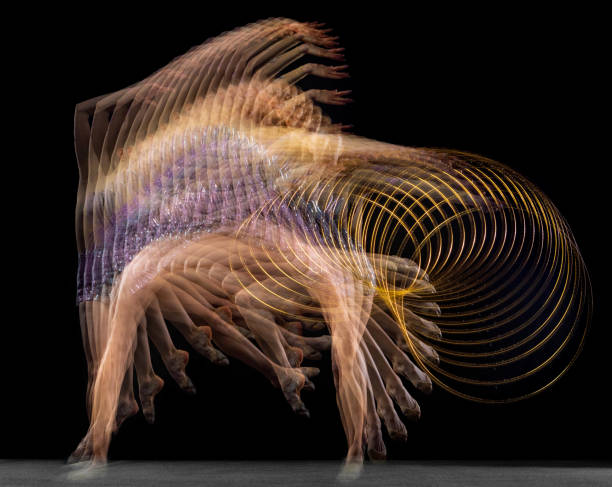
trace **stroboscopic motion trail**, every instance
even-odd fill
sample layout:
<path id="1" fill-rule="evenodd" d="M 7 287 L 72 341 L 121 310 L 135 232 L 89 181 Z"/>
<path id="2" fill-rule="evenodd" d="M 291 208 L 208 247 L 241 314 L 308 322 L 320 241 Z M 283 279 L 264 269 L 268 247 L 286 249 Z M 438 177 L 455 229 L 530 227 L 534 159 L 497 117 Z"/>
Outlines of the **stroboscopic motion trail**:
<path id="1" fill-rule="evenodd" d="M 557 381 L 579 354 L 589 320 L 591 295 L 588 275 L 568 225 L 545 195 L 514 170 L 482 157 L 459 152 L 396 146 L 352 135 L 325 115 L 320 106 L 347 103 L 348 91 L 300 89 L 297 83 L 306 76 L 336 79 L 347 77 L 341 48 L 321 25 L 271 18 L 228 32 L 195 48 L 142 81 L 120 91 L 78 104 L 75 115 L 75 143 L 80 176 L 75 227 L 79 252 L 78 303 L 89 378 L 87 399 L 90 427 L 71 459 L 105 462 L 112 432 L 140 409 L 149 422 L 155 421 L 154 397 L 165 384 L 152 368 L 149 346 L 156 347 L 170 376 L 189 394 L 196 390 L 185 371 L 189 352 L 175 348 L 167 327 L 173 326 L 196 352 L 222 367 L 233 357 L 260 371 L 280 391 L 296 414 L 309 415 L 299 393 L 311 387 L 318 368 L 302 365 L 303 360 L 318 361 L 330 349 L 339 410 L 348 442 L 347 465 L 357 471 L 366 449 L 370 458 L 385 458 L 382 422 L 392 439 L 406 439 L 407 431 L 394 405 L 409 419 L 418 419 L 421 411 L 402 378 L 414 389 L 428 393 L 434 384 L 466 399 L 489 402 L 513 401 L 533 395 Z M 322 61 L 300 65 L 297 61 L 307 54 Z M 140 404 L 135 400 L 134 372 Z"/>

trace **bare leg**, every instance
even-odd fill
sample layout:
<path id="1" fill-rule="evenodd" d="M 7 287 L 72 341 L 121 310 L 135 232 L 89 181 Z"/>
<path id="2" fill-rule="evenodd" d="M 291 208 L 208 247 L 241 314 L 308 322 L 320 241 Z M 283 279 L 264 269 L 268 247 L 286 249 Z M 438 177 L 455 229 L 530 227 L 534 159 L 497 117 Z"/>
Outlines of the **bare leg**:
<path id="1" fill-rule="evenodd" d="M 185 351 L 176 349 L 168 332 L 158 301 L 154 300 L 149 307 L 147 311 L 147 330 L 148 334 L 156 348 L 159 352 L 168 372 L 180 388 L 186 392 L 191 393 L 195 392 L 195 388 L 192 382 L 186 374 L 185 369 L 188 359 L 188 355 Z"/>
<path id="2" fill-rule="evenodd" d="M 348 442 L 347 464 L 354 463 L 360 464 L 363 460 L 363 437 L 367 403 L 367 387 L 366 372 L 358 355 L 360 343 L 366 324 L 362 317 L 363 310 L 371 307 L 371 296 L 367 296 L 359 283 L 355 282 L 352 277 L 338 273 L 327 277 L 317 288 L 311 290 L 320 303 L 332 337 L 332 361 L 337 371 L 337 400 Z"/>
<path id="3" fill-rule="evenodd" d="M 154 423 L 155 419 L 154 399 L 157 394 L 163 388 L 164 382 L 160 377 L 155 374 L 151 362 L 149 346 L 146 328 L 146 324 L 142 323 L 138 326 L 137 337 L 137 343 L 135 352 L 134 363 L 136 371 L 139 388 L 139 394 L 143 413 L 147 422 Z"/>

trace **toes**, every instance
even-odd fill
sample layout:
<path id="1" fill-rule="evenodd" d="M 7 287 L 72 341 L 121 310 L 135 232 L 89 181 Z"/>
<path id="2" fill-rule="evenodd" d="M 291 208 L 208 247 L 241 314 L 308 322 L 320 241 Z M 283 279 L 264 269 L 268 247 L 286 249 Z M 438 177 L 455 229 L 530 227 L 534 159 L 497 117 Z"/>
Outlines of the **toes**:
<path id="1" fill-rule="evenodd" d="M 106 475 L 106 471 L 107 465 L 103 462 L 92 460 L 86 460 L 88 461 L 83 461 L 76 465 L 74 469 L 67 473 L 66 479 L 70 481 L 77 481 L 77 482 L 94 480 L 102 478 Z"/>
<path id="2" fill-rule="evenodd" d="M 313 322 L 308 320 L 304 320 L 301 324 L 302 324 L 303 329 L 312 333 L 319 332 L 325 329 L 326 325 L 322 322 Z"/>
<path id="3" fill-rule="evenodd" d="M 238 325 L 234 325 L 237 330 L 246 338 L 253 341 L 255 340 L 255 336 L 254 335 L 251 331 L 244 327 Z M 214 342 L 214 338 L 213 336 L 213 340 Z"/>
<path id="4" fill-rule="evenodd" d="M 389 435 L 395 441 L 407 441 L 407 431 L 405 426 L 395 411 L 392 407 L 385 407 L 383 408 L 378 408 L 378 414 L 383 421 Z"/>
<path id="5" fill-rule="evenodd" d="M 397 423 L 385 424 L 390 437 L 395 441 L 402 442 L 407 442 L 407 431 L 404 424 L 398 419 Z"/>
<path id="6" fill-rule="evenodd" d="M 439 356 L 435 349 L 431 346 L 425 343 L 421 340 L 410 334 L 411 338 L 411 342 L 416 350 L 420 357 L 433 364 L 439 364 L 440 360 Z M 406 343 L 404 342 L 400 344 L 400 348 L 406 352 L 410 353 L 414 355 L 414 350 Z"/>
<path id="7" fill-rule="evenodd" d="M 290 323 L 281 328 L 284 338 L 290 346 L 286 351 L 287 356 L 293 366 L 299 365 L 299 363 L 293 363 L 292 360 L 296 360 L 300 357 L 294 357 L 294 351 L 290 351 L 289 349 L 299 348 L 302 353 L 302 357 L 311 360 L 322 360 L 322 354 L 317 350 L 321 349 L 325 342 L 320 342 L 317 338 L 303 337 L 293 332 L 288 328 L 292 325 Z"/>
<path id="8" fill-rule="evenodd" d="M 409 328 L 414 331 L 424 336 L 438 340 L 442 338 L 442 333 L 440 329 L 436 324 L 431 321 L 419 317 L 406 323 Z"/>
<path id="9" fill-rule="evenodd" d="M 410 308 L 417 313 L 422 314 L 426 316 L 433 316 L 437 317 L 441 316 L 441 310 L 438 304 L 434 302 L 419 301 L 410 299 L 408 306 Z"/>
<path id="10" fill-rule="evenodd" d="M 361 462 L 347 461 L 339 473 L 337 478 L 339 482 L 351 482 L 357 480 L 360 476 L 363 469 L 363 465 Z"/>
<path id="11" fill-rule="evenodd" d="M 185 351 L 176 349 L 170 356 L 165 358 L 165 364 L 169 373 L 182 390 L 190 394 L 196 394 L 196 389 L 192 382 L 185 372 L 185 369 L 189 359 L 189 354 Z"/>
<path id="12" fill-rule="evenodd" d="M 302 374 L 306 377 L 308 378 L 312 378 L 318 376 L 320 372 L 320 369 L 315 367 L 300 367 L 299 369 Z"/>
<path id="13" fill-rule="evenodd" d="M 319 351 L 325 351 L 330 350 L 331 346 L 331 335 L 325 335 L 320 337 L 310 338 L 307 342 L 314 348 Z"/>
<path id="14" fill-rule="evenodd" d="M 386 456 L 386 448 L 384 443 L 381 429 L 382 425 L 376 410 L 375 403 L 374 389 L 368 391 L 368 396 L 366 414 L 365 442 L 367 446 L 368 457 L 372 460 L 383 460 Z"/>
<path id="15" fill-rule="evenodd" d="M 155 375 L 143 383 L 139 385 L 139 393 L 143 414 L 147 422 L 151 424 L 155 422 L 155 415 L 154 400 L 156 395 L 160 392 L 164 385 L 164 381 L 159 377 Z"/>
<path id="16" fill-rule="evenodd" d="M 232 321 L 232 314 L 231 310 L 229 306 L 223 306 L 215 308 L 215 313 L 226 321 L 231 323 Z"/>
<path id="17" fill-rule="evenodd" d="M 118 429 L 123 423 L 127 419 L 137 414 L 139 407 L 137 402 L 133 398 L 129 398 L 131 399 L 125 401 L 121 400 L 120 401 L 117 407 L 115 429 Z"/>
<path id="18" fill-rule="evenodd" d="M 288 360 L 291 367 L 296 368 L 302 363 L 304 357 L 304 353 L 301 349 L 297 347 L 290 346 L 286 348 L 286 355 Z"/>
<path id="19" fill-rule="evenodd" d="M 294 347 L 301 349 L 304 358 L 312 360 L 321 360 L 322 356 L 321 351 L 325 351 L 331 349 L 331 337 L 327 335 L 318 337 L 314 337 L 302 336 L 301 331 L 302 326 L 300 322 L 290 322 L 283 325 L 279 328 L 288 344 Z"/>
<path id="20" fill-rule="evenodd" d="M 383 439 L 380 429 L 376 430 L 373 429 L 368 431 L 367 438 L 367 453 L 370 460 L 385 460 L 387 451 Z"/>
<path id="21" fill-rule="evenodd" d="M 91 459 L 93 455 L 93 451 L 91 437 L 89 432 L 81 441 L 77 447 L 74 451 L 69 457 L 66 463 L 72 464 L 87 461 Z"/>
<path id="22" fill-rule="evenodd" d="M 304 328 L 301 322 L 297 321 L 295 322 L 288 322 L 283 325 L 285 329 L 286 329 L 292 333 L 298 335 L 303 335 L 303 332 Z"/>
<path id="23" fill-rule="evenodd" d="M 214 347 L 211 342 L 212 332 L 209 326 L 200 326 L 195 328 L 190 336 L 188 341 L 197 352 L 208 359 L 212 363 L 219 365 L 228 365 L 229 361 L 225 355 Z"/>
<path id="24" fill-rule="evenodd" d="M 392 361 L 392 368 L 397 374 L 409 380 L 412 385 L 419 390 L 425 392 L 431 392 L 432 386 L 431 380 L 427 374 L 422 371 L 407 357 L 403 354 L 401 355 L 397 355 Z"/>
<path id="25" fill-rule="evenodd" d="M 419 405 L 416 401 L 406 390 L 403 386 L 399 385 L 387 386 L 387 391 L 389 395 L 398 405 L 405 417 L 411 420 L 418 420 L 421 414 Z"/>
<path id="26" fill-rule="evenodd" d="M 315 387 L 314 383 L 307 378 L 306 377 L 302 391 L 313 392 L 315 391 Z"/>
<path id="27" fill-rule="evenodd" d="M 308 346 L 304 346 L 302 349 L 304 354 L 304 358 L 314 361 L 320 361 L 323 357 L 321 353 L 315 350 Z"/>
<path id="28" fill-rule="evenodd" d="M 424 377 L 420 380 L 419 380 L 414 384 L 417 389 L 421 392 L 425 394 L 429 394 L 432 392 L 433 388 L 432 382 L 428 375 L 424 375 Z"/>
<path id="29" fill-rule="evenodd" d="M 404 352 L 413 356 L 416 354 L 422 359 L 436 365 L 441 361 L 436 350 L 430 345 L 424 342 L 425 341 L 409 331 L 407 331 L 408 336 L 408 340 L 403 336 L 397 336 L 396 339 L 397 346 Z"/>
<path id="30" fill-rule="evenodd" d="M 292 369 L 283 368 L 278 371 L 280 387 L 286 399 L 290 406 L 296 414 L 309 418 L 310 414 L 307 408 L 306 408 L 299 395 L 306 382 L 306 376 L 301 373 L 301 371 Z"/>

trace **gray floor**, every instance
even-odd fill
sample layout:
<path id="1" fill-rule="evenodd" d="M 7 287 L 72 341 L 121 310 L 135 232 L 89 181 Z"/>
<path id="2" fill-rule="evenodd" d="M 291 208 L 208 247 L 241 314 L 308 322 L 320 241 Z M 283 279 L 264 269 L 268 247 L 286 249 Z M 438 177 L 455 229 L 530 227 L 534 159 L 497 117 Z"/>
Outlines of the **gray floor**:
<path id="1" fill-rule="evenodd" d="M 86 470 L 66 465 L 59 461 L 15 460 L 0 460 L 0 486 L 60 485 L 121 486 L 200 486 L 217 485 L 225 487 L 240 486 L 313 486 L 337 484 L 341 464 L 334 462 L 211 462 L 149 462 L 118 461 L 105 466 Z M 375 485 L 379 487 L 406 486 L 480 486 L 501 485 L 526 487 L 531 486 L 552 485 L 556 487 L 586 485 L 612 486 L 612 464 L 565 462 L 516 463 L 470 462 L 432 462 L 388 462 L 377 464 L 366 463 L 358 479 L 350 482 L 350 486 Z"/>

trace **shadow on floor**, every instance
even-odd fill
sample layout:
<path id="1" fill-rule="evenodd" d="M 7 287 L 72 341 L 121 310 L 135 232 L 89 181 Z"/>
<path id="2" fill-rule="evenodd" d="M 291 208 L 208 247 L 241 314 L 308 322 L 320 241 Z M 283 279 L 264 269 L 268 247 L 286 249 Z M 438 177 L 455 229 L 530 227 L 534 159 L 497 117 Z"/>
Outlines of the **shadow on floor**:
<path id="1" fill-rule="evenodd" d="M 88 468 L 69 466 L 58 460 L 0 460 L 0 486 L 52 485 L 127 486 L 153 486 L 170 485 L 179 487 L 188 486 L 289 486 L 293 487 L 333 485 L 338 483 L 338 475 L 342 466 L 341 462 L 231 461 L 172 462 L 164 461 L 116 461 L 104 466 Z M 532 486 L 550 485 L 556 487 L 584 485 L 612 486 L 612 462 L 556 461 L 511 461 L 507 462 L 441 461 L 391 461 L 382 463 L 366 463 L 359 478 L 350 482 L 350 486 L 373 485 L 380 487 L 407 486 L 487 486 L 500 484 L 509 485 Z"/>

